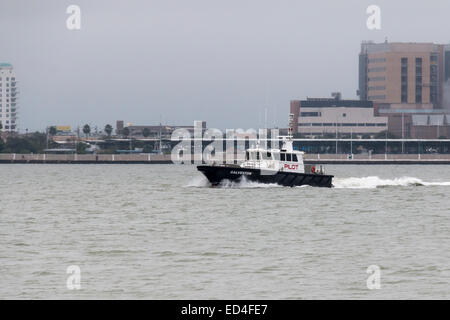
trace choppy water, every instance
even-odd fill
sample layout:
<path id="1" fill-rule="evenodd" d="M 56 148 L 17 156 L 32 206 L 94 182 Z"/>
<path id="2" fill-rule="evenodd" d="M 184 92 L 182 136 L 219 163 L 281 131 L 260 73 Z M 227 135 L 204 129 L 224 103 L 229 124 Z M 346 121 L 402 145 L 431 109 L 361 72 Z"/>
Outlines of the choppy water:
<path id="1" fill-rule="evenodd" d="M 209 188 L 194 166 L 156 165 L 0 165 L 0 298 L 59 298 L 70 299 L 87 298 L 188 299 L 249 298 L 260 299 L 345 298 L 450 298 L 450 169 L 446 166 L 327 166 L 328 173 L 336 174 L 334 189 L 305 187 L 289 188 L 251 183 L 226 184 L 221 188 Z M 67 268 L 72 264 L 81 268 L 81 290 L 70 290 L 66 288 Z M 368 290 L 366 268 L 377 264 L 381 269 L 381 290 Z"/>

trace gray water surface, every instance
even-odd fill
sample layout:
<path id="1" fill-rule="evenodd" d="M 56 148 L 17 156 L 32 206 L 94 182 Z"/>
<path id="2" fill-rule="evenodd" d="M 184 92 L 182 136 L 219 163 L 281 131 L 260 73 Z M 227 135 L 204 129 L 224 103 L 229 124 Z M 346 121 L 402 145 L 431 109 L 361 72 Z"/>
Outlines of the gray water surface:
<path id="1" fill-rule="evenodd" d="M 149 299 L 341 299 L 385 298 L 389 299 L 450 298 L 450 169 L 446 166 L 327 166 L 327 172 L 335 175 L 335 188 L 329 189 L 306 187 L 289 188 L 251 183 L 228 184 L 220 188 L 210 188 L 194 166 L 157 165 L 39 165 L 1 164 L 0 172 L 0 298 L 39 299 L 98 299 L 126 298 Z M 366 285 L 367 269 L 371 264 L 381 267 L 381 290 L 369 290 Z M 77 265 L 81 271 L 81 290 L 67 289 L 67 267 Z"/>

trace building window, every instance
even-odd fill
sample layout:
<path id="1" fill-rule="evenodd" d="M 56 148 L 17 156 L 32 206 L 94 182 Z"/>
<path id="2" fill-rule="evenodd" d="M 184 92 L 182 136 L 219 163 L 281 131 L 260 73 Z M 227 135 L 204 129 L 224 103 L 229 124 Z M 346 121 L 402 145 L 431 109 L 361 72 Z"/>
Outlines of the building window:
<path id="1" fill-rule="evenodd" d="M 434 64 L 430 65 L 430 101 L 435 107 L 438 102 L 438 85 L 439 87 L 438 66 Z"/>
<path id="2" fill-rule="evenodd" d="M 382 72 L 386 71 L 386 68 L 384 67 L 376 67 L 372 68 L 368 68 L 368 71 L 371 72 Z"/>
<path id="3" fill-rule="evenodd" d="M 416 103 L 422 103 L 422 58 L 416 58 L 416 87 L 415 85 L 416 93 L 416 100 L 415 98 Z"/>
<path id="4" fill-rule="evenodd" d="M 386 79 L 386 77 L 370 77 L 369 76 L 368 81 L 372 82 L 381 81 L 385 81 Z"/>
<path id="5" fill-rule="evenodd" d="M 319 112 L 301 112 L 300 115 L 302 117 L 317 117 L 321 116 L 321 113 Z"/>
<path id="6" fill-rule="evenodd" d="M 384 86 L 371 86 L 373 87 L 369 87 L 369 90 L 379 91 L 384 90 L 386 90 L 386 87 Z"/>
<path id="7" fill-rule="evenodd" d="M 369 96 L 368 99 L 371 100 L 384 100 L 386 99 L 386 95 L 378 95 L 376 96 Z"/>
<path id="8" fill-rule="evenodd" d="M 408 59 L 406 58 L 401 58 L 401 80 L 402 78 L 401 87 L 401 102 L 403 103 L 407 103 L 408 97 L 408 81 L 407 77 L 408 71 Z"/>
<path id="9" fill-rule="evenodd" d="M 371 63 L 381 63 L 386 62 L 386 58 L 372 58 L 374 59 L 369 59 L 368 62 Z"/>

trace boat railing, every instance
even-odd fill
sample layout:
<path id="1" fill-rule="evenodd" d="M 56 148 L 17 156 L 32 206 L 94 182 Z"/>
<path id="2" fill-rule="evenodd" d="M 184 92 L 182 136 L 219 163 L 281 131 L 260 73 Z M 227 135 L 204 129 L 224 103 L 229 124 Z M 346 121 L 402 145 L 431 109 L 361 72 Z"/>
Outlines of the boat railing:
<path id="1" fill-rule="evenodd" d="M 253 168 L 262 169 L 260 168 L 274 169 L 276 168 L 275 161 L 260 161 L 251 161 L 245 162 L 243 166 L 247 168 Z M 262 165 L 263 162 L 264 162 L 265 165 Z"/>

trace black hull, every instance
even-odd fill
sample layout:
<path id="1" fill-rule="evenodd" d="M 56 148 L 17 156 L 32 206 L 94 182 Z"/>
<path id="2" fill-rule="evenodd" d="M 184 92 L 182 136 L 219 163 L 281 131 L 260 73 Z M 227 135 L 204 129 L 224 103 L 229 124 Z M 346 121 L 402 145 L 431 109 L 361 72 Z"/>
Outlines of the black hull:
<path id="1" fill-rule="evenodd" d="M 317 187 L 332 187 L 332 175 L 313 174 L 286 172 L 278 172 L 274 174 L 268 174 L 262 170 L 258 169 L 245 168 L 229 166 L 212 166 L 202 165 L 197 167 L 197 169 L 202 172 L 213 186 L 220 184 L 223 180 L 235 181 L 239 181 L 244 177 L 249 181 L 269 184 L 273 183 L 288 187 L 307 185 Z"/>

